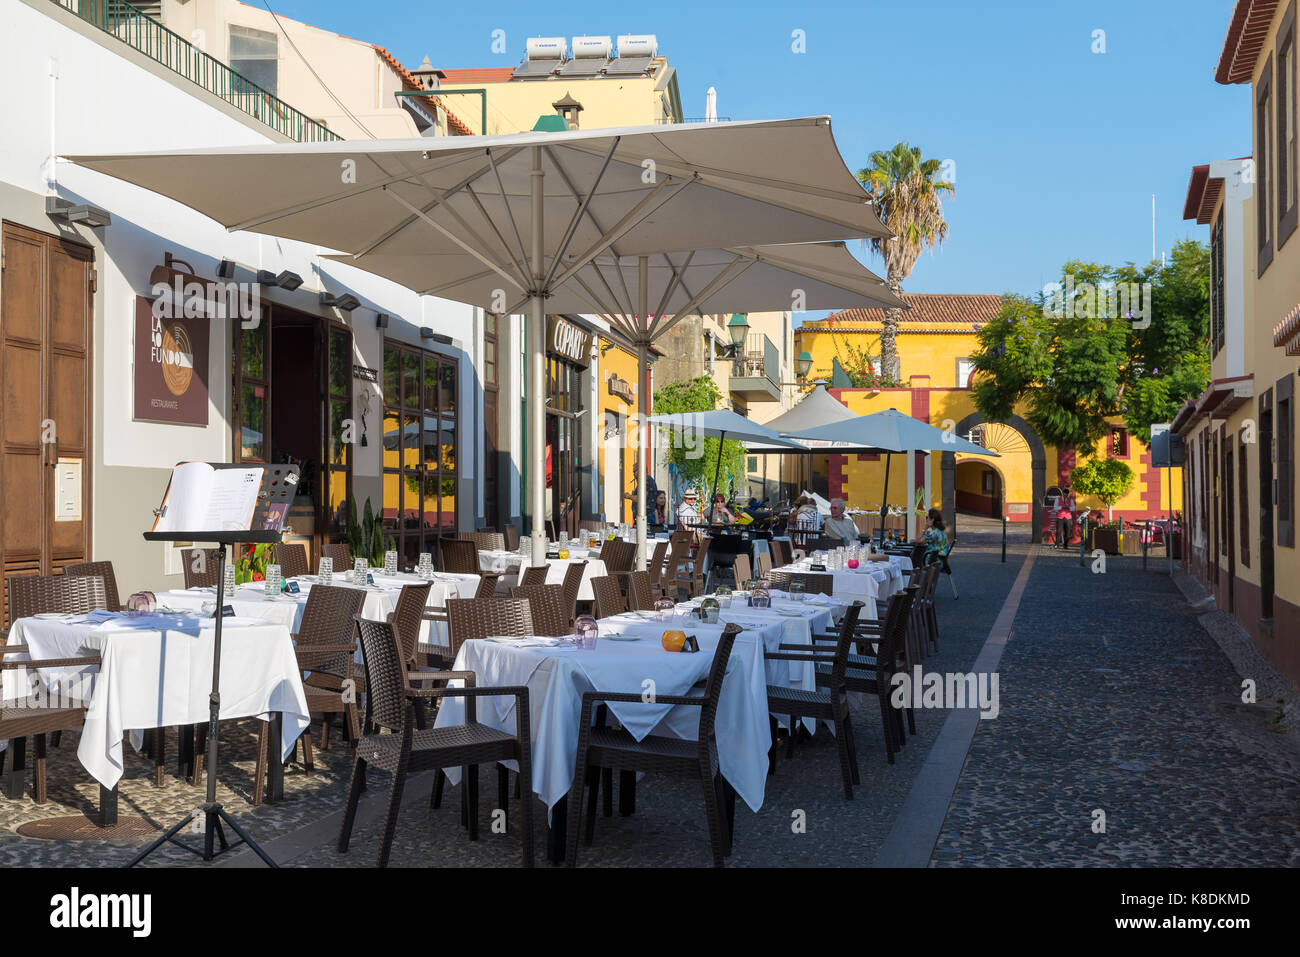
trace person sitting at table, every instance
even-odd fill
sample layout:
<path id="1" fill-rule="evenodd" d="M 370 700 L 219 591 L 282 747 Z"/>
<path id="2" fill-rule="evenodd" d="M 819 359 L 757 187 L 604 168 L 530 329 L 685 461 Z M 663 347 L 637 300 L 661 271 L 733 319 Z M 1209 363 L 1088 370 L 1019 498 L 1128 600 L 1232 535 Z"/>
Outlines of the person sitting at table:
<path id="1" fill-rule="evenodd" d="M 697 501 L 697 492 L 689 487 L 683 494 L 683 500 L 677 508 L 676 516 L 678 528 L 684 530 L 690 526 L 699 524 L 699 515 L 696 507 Z"/>
<path id="2" fill-rule="evenodd" d="M 668 510 L 667 497 L 664 491 L 658 490 L 648 510 L 647 521 L 649 525 L 663 527 L 668 523 Z"/>
<path id="3" fill-rule="evenodd" d="M 926 548 L 922 564 L 932 564 L 947 549 L 948 541 L 946 534 L 946 526 L 940 509 L 933 507 L 927 513 L 925 530 L 921 536 L 913 540 L 916 543 L 924 543 Z"/>
<path id="4" fill-rule="evenodd" d="M 858 528 L 851 518 L 845 514 L 845 504 L 843 499 L 835 498 L 831 500 L 831 517 L 825 520 L 822 530 L 822 534 L 829 537 L 840 539 L 847 545 L 857 544 L 859 534 Z"/>
<path id="5" fill-rule="evenodd" d="M 814 501 L 807 496 L 801 495 L 794 504 L 790 519 L 790 524 L 792 528 L 802 531 L 819 531 L 822 523 L 820 513 Z"/>
<path id="6" fill-rule="evenodd" d="M 711 524 L 735 524 L 736 516 L 731 512 L 726 503 L 726 498 L 723 493 L 718 492 L 714 495 L 709 517 Z"/>

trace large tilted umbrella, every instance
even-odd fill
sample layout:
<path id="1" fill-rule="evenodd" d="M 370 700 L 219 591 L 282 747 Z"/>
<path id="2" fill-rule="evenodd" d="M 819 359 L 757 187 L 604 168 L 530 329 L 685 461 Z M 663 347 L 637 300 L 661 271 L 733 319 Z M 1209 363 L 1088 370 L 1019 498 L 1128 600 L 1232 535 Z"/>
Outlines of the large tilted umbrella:
<path id="1" fill-rule="evenodd" d="M 857 414 L 848 409 L 841 401 L 830 395 L 824 382 L 818 381 L 812 390 L 790 409 L 766 423 L 769 428 L 783 434 L 857 418 Z M 807 465 L 808 476 L 812 473 L 812 457 L 809 453 Z"/>
<path id="2" fill-rule="evenodd" d="M 488 136 L 266 145 L 153 153 L 70 157 L 85 167 L 146 187 L 202 212 L 226 226 L 295 239 L 347 254 L 358 264 L 363 257 L 418 253 L 436 262 L 414 287 L 505 314 L 528 309 L 527 342 L 528 433 L 531 449 L 544 445 L 544 313 L 559 312 L 557 294 L 602 255 L 637 266 L 636 298 L 622 277 L 610 284 L 604 312 L 624 318 L 644 372 L 656 331 L 650 317 L 649 276 L 653 257 L 690 249 L 727 251 L 734 260 L 708 284 L 719 288 L 762 261 L 743 250 L 771 243 L 815 243 L 889 235 L 834 145 L 828 116 L 792 120 L 701 124 Z M 534 561 L 544 561 L 544 475 L 537 466 L 529 469 L 525 510 L 532 520 Z M 644 452 L 638 456 L 639 513 L 645 515 Z M 708 287 L 681 304 L 680 315 L 702 308 Z M 828 283 L 838 278 L 830 267 L 811 275 Z"/>
<path id="3" fill-rule="evenodd" d="M 814 427 L 781 431 L 787 438 L 795 438 L 810 448 L 834 452 L 884 452 L 886 456 L 885 484 L 881 510 L 882 536 L 887 509 L 889 468 L 893 453 L 928 452 L 934 451 L 959 452 L 994 457 L 998 454 L 920 420 L 891 409 Z"/>

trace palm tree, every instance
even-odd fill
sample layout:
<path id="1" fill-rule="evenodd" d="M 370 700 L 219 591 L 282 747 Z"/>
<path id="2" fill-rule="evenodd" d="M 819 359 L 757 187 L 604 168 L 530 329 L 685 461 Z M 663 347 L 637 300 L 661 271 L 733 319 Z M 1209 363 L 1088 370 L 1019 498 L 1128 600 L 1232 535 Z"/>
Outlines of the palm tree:
<path id="1" fill-rule="evenodd" d="M 921 150 L 901 141 L 890 150 L 872 152 L 869 165 L 856 174 L 867 190 L 883 223 L 895 234 L 892 238 L 872 238 L 870 247 L 884 259 L 888 287 L 896 295 L 901 293 L 902 283 L 908 278 L 921 252 L 943 242 L 949 232 L 939 196 L 942 191 L 954 192 L 954 184 L 940 178 L 941 162 L 935 159 L 923 159 Z M 900 308 L 888 308 L 885 313 L 881 337 L 881 374 L 896 380 L 899 370 L 895 337 L 903 314 Z"/>

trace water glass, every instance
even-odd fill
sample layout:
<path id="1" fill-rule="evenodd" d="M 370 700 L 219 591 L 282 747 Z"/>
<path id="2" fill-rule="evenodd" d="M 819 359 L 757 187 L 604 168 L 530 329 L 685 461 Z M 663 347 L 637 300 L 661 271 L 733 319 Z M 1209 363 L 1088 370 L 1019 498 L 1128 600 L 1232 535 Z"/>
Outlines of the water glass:
<path id="1" fill-rule="evenodd" d="M 268 597 L 276 597 L 280 594 L 282 583 L 282 570 L 280 565 L 276 564 L 267 565 L 264 582 L 265 594 Z"/>
<path id="2" fill-rule="evenodd" d="M 223 571 L 223 587 L 224 595 L 229 599 L 234 593 L 236 586 L 236 570 L 234 564 L 225 564 Z"/>
<path id="3" fill-rule="evenodd" d="M 716 589 L 715 594 L 720 608 L 725 609 L 730 608 L 732 603 L 732 589 L 726 586 L 721 586 Z"/>
<path id="4" fill-rule="evenodd" d="M 333 574 L 333 561 L 332 557 L 322 557 L 319 562 L 318 573 L 320 583 L 328 585 L 332 582 Z"/>
<path id="5" fill-rule="evenodd" d="M 704 622 L 710 624 L 717 624 L 719 617 L 720 604 L 717 598 L 710 597 L 704 599 L 701 603 L 700 607 L 701 611 L 701 617 Z"/>
<path id="6" fill-rule="evenodd" d="M 419 556 L 418 567 L 418 573 L 421 578 L 426 580 L 431 579 L 433 570 L 431 553 L 425 552 L 421 552 Z"/>
<path id="7" fill-rule="evenodd" d="M 384 574 L 390 576 L 396 575 L 398 571 L 398 556 L 396 550 L 387 550 L 384 555 Z"/>
<path id="8" fill-rule="evenodd" d="M 594 650 L 598 639 L 598 625 L 596 619 L 589 615 L 584 615 L 577 618 L 574 625 L 574 635 L 575 643 L 583 650 Z"/>
<path id="9" fill-rule="evenodd" d="M 353 572 L 353 584 L 365 585 L 369 568 L 368 559 L 360 558 L 354 559 Z"/>
<path id="10" fill-rule="evenodd" d="M 661 622 L 670 622 L 674 616 L 675 603 L 672 599 L 666 598 L 661 598 L 654 603 L 654 608 L 657 620 Z"/>
<path id="11" fill-rule="evenodd" d="M 769 608 L 771 603 L 770 593 L 768 589 L 764 587 L 758 587 L 753 592 L 751 596 L 751 606 L 757 608 Z"/>
<path id="12" fill-rule="evenodd" d="M 801 602 L 805 600 L 805 584 L 803 580 L 795 579 L 789 583 L 789 597 L 792 602 Z"/>

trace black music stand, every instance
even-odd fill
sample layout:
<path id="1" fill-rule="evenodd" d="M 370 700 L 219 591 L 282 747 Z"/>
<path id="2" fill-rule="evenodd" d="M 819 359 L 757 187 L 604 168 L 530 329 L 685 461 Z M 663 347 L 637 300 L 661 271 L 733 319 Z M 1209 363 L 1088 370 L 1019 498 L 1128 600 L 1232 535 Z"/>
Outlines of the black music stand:
<path id="1" fill-rule="evenodd" d="M 144 539 L 151 541 L 217 542 L 221 574 L 217 580 L 212 684 L 209 699 L 209 726 L 207 746 L 207 786 L 206 801 L 133 858 L 126 866 L 134 867 L 169 841 L 208 861 L 242 843 L 250 847 L 264 863 L 273 868 L 278 866 L 217 802 L 218 736 L 220 705 L 219 685 L 224 601 L 224 571 L 227 546 L 239 543 L 277 543 L 281 541 L 283 522 L 298 486 L 299 470 L 297 465 L 261 465 L 264 472 L 250 530 L 230 531 L 145 532 Z M 180 840 L 176 835 L 200 814 L 205 817 L 204 842 L 202 851 Z M 234 844 L 228 842 L 221 826 L 223 820 L 239 838 Z M 215 469 L 260 467 L 255 465 L 211 463 Z M 269 742 L 269 747 L 278 747 L 280 742 Z"/>

